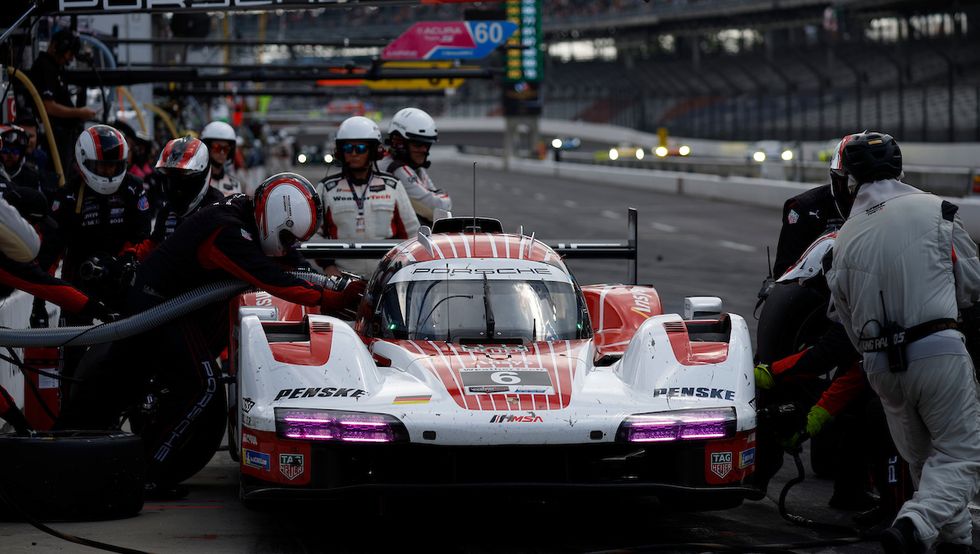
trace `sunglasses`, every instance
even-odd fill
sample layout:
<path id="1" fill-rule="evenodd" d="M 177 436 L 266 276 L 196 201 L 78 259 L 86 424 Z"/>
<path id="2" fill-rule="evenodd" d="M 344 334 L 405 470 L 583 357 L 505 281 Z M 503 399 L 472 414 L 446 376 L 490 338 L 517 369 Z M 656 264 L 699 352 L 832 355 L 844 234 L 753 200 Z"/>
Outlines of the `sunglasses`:
<path id="1" fill-rule="evenodd" d="M 369 146 L 363 143 L 351 144 L 352 143 L 347 143 L 342 145 L 342 152 L 345 154 L 357 153 L 358 154 L 364 154 L 368 152 Z"/>
<path id="2" fill-rule="evenodd" d="M 210 146 L 210 150 L 217 153 L 229 153 L 231 150 L 231 146 L 227 144 L 219 143 L 214 143 Z"/>

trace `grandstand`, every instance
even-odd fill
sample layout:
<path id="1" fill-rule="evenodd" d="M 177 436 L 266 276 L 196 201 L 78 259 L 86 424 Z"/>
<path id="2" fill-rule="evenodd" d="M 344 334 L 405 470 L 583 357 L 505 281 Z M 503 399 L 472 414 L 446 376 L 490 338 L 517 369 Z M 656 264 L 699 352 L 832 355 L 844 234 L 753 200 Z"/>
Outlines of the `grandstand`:
<path id="1" fill-rule="evenodd" d="M 543 89 L 545 117 L 618 124 L 650 132 L 663 125 L 674 133 L 694 137 L 745 140 L 822 140 L 861 128 L 881 128 L 913 141 L 980 141 L 980 10 L 976 2 L 868 0 L 657 0 L 542 0 L 543 22 L 548 51 Z M 269 36 L 286 28 L 291 39 L 339 33 L 351 38 L 393 38 L 414 21 L 460 19 L 473 4 L 348 8 L 340 18 L 335 10 L 318 10 L 313 18 L 295 11 L 269 17 Z M 423 102 L 438 113 L 456 116 L 500 115 L 500 86 L 494 83 L 470 81 L 448 100 Z M 246 37 L 255 32 L 255 18 L 240 18 L 238 33 Z M 572 52 L 583 45 L 592 55 L 581 56 Z M 500 5 L 488 1 L 475 8 L 492 8 Z M 500 58 L 490 58 L 488 64 L 500 66 Z M 382 104 L 403 102 L 391 98 Z"/>

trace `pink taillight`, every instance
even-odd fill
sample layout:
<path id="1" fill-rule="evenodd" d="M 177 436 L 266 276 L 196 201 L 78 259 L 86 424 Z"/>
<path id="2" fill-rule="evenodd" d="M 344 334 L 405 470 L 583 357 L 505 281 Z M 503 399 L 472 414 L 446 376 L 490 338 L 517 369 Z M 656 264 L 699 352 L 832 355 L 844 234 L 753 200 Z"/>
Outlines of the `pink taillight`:
<path id="1" fill-rule="evenodd" d="M 678 440 L 702 440 L 727 437 L 734 430 L 735 418 L 734 410 L 726 408 L 716 410 L 684 411 L 637 415 L 627 418 L 622 424 L 620 437 L 630 442 L 662 442 Z"/>
<path id="2" fill-rule="evenodd" d="M 289 439 L 355 442 L 373 442 L 380 443 L 397 441 L 405 434 L 400 432 L 403 428 L 398 420 L 385 414 L 372 414 L 323 410 L 311 410 L 276 408 L 276 424 L 279 435 Z"/>

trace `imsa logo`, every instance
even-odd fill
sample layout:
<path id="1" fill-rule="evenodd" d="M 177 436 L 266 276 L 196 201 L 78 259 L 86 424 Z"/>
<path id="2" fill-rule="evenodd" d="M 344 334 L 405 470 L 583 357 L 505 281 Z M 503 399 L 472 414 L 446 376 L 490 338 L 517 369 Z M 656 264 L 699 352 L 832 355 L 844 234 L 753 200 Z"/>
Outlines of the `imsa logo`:
<path id="1" fill-rule="evenodd" d="M 712 473 L 723 479 L 730 473 L 733 468 L 733 459 L 732 452 L 717 452 L 711 453 L 711 458 L 710 469 Z"/>
<path id="2" fill-rule="evenodd" d="M 304 473 L 305 465 L 305 456 L 302 454 L 293 454 L 281 453 L 279 456 L 279 469 L 281 474 L 291 481 L 295 479 Z"/>

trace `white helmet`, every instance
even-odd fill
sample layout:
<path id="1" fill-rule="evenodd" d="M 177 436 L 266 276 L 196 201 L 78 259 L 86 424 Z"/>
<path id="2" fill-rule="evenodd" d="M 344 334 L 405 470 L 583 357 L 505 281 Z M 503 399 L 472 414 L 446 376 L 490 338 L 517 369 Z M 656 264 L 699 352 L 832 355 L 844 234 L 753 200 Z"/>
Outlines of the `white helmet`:
<path id="1" fill-rule="evenodd" d="M 366 141 L 372 146 L 369 150 L 369 159 L 375 161 L 381 158 L 384 153 L 382 149 L 382 136 L 379 128 L 375 122 L 368 118 L 361 116 L 354 116 L 343 121 L 338 129 L 335 139 L 335 144 L 337 151 L 336 157 L 343 161 L 343 157 L 339 155 L 344 143 L 352 141 Z"/>
<path id="2" fill-rule="evenodd" d="M 423 110 L 416 108 L 404 108 L 396 113 L 393 117 L 389 125 L 389 135 L 396 133 L 409 140 L 432 144 L 438 140 L 438 131 L 432 117 Z"/>
<path id="3" fill-rule="evenodd" d="M 92 126 L 81 133 L 75 142 L 75 161 L 86 184 L 99 194 L 110 195 L 115 193 L 123 181 L 127 171 L 130 151 L 128 143 L 122 132 L 110 126 L 101 124 Z"/>
<path id="4" fill-rule="evenodd" d="M 353 116 L 342 122 L 337 132 L 336 139 L 337 142 L 359 140 L 372 141 L 376 141 L 380 144 L 382 139 L 380 130 L 375 122 L 368 118 L 361 116 Z"/>
<path id="5" fill-rule="evenodd" d="M 322 225 L 323 211 L 319 196 L 314 187 L 306 178 L 294 173 L 280 173 L 270 177 L 257 188 L 254 195 L 255 219 L 258 229 L 262 251 L 269 256 L 284 256 L 295 243 L 309 240 Z"/>
<path id="6" fill-rule="evenodd" d="M 210 182 L 211 164 L 207 147 L 201 140 L 188 136 L 168 141 L 155 167 L 164 176 L 162 188 L 169 206 L 182 217 L 192 212 L 203 200 Z"/>
<path id="7" fill-rule="evenodd" d="M 204 141 L 213 140 L 225 140 L 234 143 L 237 137 L 233 127 L 228 123 L 221 121 L 212 121 L 204 127 L 200 135 L 200 140 Z"/>

